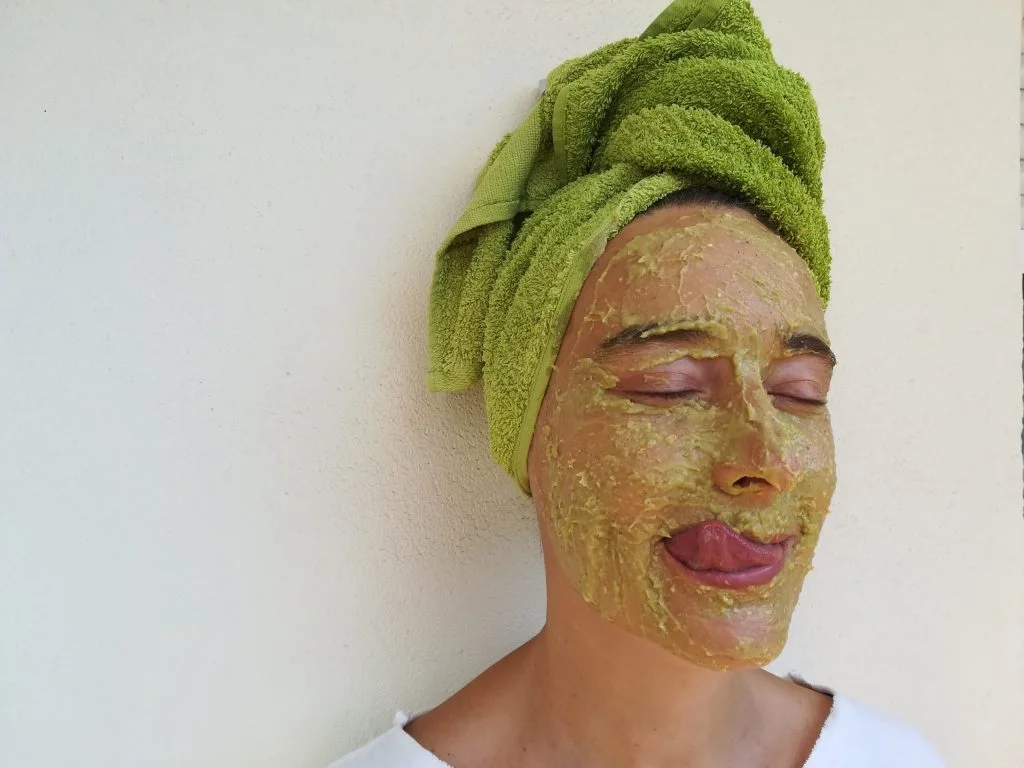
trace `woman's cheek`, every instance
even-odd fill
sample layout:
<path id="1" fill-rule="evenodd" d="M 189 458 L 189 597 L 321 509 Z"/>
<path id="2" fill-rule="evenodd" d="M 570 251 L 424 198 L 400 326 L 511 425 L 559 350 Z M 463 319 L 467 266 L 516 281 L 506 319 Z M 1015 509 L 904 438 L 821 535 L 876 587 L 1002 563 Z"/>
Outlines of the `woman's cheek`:
<path id="1" fill-rule="evenodd" d="M 577 466 L 585 472 L 586 486 L 579 491 L 607 509 L 607 515 L 622 522 L 652 515 L 670 522 L 683 506 L 692 506 L 695 497 L 702 497 L 709 486 L 715 451 L 708 445 L 707 434 L 715 432 L 706 410 L 640 407 L 634 409 L 616 404 L 612 410 L 581 415 L 582 420 L 591 424 L 586 441 L 580 441 Z"/>
<path id="2" fill-rule="evenodd" d="M 818 527 L 828 513 L 836 483 L 836 473 L 832 435 L 827 413 L 807 424 L 801 435 L 798 457 L 799 469 L 795 491 L 797 495 L 803 498 L 803 505 L 812 527 Z"/>
<path id="3" fill-rule="evenodd" d="M 802 463 L 806 471 L 814 476 L 816 484 L 827 488 L 830 494 L 835 482 L 835 464 L 834 445 L 830 421 L 827 411 L 807 420 L 802 436 Z"/>

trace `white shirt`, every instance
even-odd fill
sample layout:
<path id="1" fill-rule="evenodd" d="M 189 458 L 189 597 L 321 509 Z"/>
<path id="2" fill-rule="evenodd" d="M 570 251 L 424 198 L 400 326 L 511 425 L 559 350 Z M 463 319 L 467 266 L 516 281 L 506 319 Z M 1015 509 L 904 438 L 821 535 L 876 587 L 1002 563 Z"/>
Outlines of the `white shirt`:
<path id="1" fill-rule="evenodd" d="M 897 719 L 835 694 L 831 710 L 812 752 L 803 768 L 945 768 L 945 763 L 931 744 L 915 730 Z M 451 768 L 413 739 L 403 728 L 411 718 L 402 712 L 396 714 L 394 727 L 360 749 L 332 764 L 329 768 Z"/>

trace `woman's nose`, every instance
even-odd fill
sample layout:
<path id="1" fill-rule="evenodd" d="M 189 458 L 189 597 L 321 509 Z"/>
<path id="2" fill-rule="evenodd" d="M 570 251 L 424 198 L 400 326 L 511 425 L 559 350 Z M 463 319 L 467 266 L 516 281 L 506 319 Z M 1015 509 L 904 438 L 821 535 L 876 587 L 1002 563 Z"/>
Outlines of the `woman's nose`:
<path id="1" fill-rule="evenodd" d="M 777 457 L 767 457 L 766 461 L 757 462 L 725 463 L 717 465 L 713 470 L 714 485 L 720 490 L 730 496 L 741 497 L 752 502 L 761 501 L 767 502 L 779 493 L 784 493 L 792 489 L 795 483 L 795 477 L 792 471 Z"/>
<path id="2" fill-rule="evenodd" d="M 713 468 L 713 482 L 716 488 L 740 502 L 758 505 L 770 502 L 777 494 L 792 490 L 796 482 L 796 473 L 786 457 L 785 441 L 774 416 L 774 407 L 757 374 L 744 381 L 741 407 L 737 408 L 736 439 L 728 456 Z"/>

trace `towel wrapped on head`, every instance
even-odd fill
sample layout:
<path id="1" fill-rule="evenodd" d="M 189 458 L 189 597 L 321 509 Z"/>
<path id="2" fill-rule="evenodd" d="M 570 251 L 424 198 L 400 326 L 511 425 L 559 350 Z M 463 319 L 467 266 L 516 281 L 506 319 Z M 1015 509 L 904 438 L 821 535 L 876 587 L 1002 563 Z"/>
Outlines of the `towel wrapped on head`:
<path id="1" fill-rule="evenodd" d="M 471 201 L 440 247 L 430 297 L 428 386 L 437 392 L 466 389 L 482 378 L 492 455 L 528 494 L 527 457 L 537 416 L 561 339 L 585 278 L 609 240 L 623 226 L 665 196 L 692 187 L 715 189 L 756 207 L 808 263 L 823 301 L 828 299 L 830 254 L 821 185 L 824 148 L 816 106 L 806 81 L 778 65 L 749 0 L 675 0 L 639 38 L 626 39 L 560 65 L 548 75 L 545 93 L 521 125 L 496 146 L 478 179 Z"/>

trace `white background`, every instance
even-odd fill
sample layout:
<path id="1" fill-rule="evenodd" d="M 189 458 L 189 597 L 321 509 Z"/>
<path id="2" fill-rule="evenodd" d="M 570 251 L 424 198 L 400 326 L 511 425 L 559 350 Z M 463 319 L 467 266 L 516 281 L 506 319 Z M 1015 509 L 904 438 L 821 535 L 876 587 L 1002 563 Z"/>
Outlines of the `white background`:
<path id="1" fill-rule="evenodd" d="M 203 2 L 8 0 L 0 6 L 0 765 L 15 767 L 321 766 L 389 725 L 392 711 L 430 706 L 535 631 L 541 622 L 543 585 L 531 507 L 487 457 L 479 393 L 428 396 L 424 388 L 426 300 L 435 246 L 456 216 L 490 147 L 525 114 L 545 73 L 565 58 L 644 29 L 666 0 L 209 1 Z M 779 671 L 794 671 L 906 718 L 936 742 L 954 767 L 1018 768 L 1024 749 L 1024 532 L 1021 489 L 1021 327 L 1017 200 L 1019 3 L 1007 0 L 761 0 L 757 5 L 782 62 L 808 76 L 818 96 L 830 151 L 825 182 L 834 236 L 834 296 L 828 317 L 840 362 L 832 398 L 840 468 L 840 490 Z"/>

